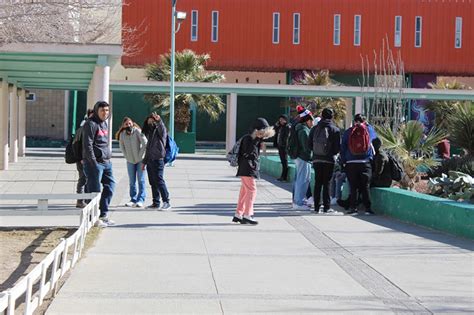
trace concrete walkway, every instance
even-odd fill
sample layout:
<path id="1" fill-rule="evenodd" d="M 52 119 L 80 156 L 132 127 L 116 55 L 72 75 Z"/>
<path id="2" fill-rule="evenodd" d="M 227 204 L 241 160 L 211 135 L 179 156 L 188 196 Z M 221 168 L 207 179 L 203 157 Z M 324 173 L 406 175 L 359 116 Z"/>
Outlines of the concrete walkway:
<path id="1" fill-rule="evenodd" d="M 197 156 L 185 156 L 165 171 L 174 209 L 169 212 L 132 209 L 119 206 L 127 201 L 128 182 L 123 159 L 113 160 L 118 184 L 112 216 L 118 225 L 103 230 L 96 244 L 78 264 L 52 304 L 47 314 L 109 314 L 178 313 L 227 314 L 252 313 L 308 313 L 389 314 L 393 313 L 420 314 L 443 313 L 474 313 L 474 242 L 397 222 L 383 217 L 317 215 L 289 210 L 291 197 L 288 184 L 282 185 L 268 178 L 259 181 L 256 211 L 256 216 L 261 223 L 257 226 L 240 226 L 230 224 L 240 185 L 233 169 L 217 156 Z M 56 171 L 63 160 L 49 157 L 47 164 Z M 66 172 L 74 170 L 67 165 Z"/>

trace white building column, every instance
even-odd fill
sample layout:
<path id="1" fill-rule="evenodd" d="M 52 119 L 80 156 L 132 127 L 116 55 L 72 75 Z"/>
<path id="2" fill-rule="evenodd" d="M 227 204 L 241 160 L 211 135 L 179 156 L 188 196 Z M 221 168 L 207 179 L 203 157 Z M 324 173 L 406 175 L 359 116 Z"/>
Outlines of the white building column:
<path id="1" fill-rule="evenodd" d="M 356 97 L 355 100 L 355 114 L 363 114 L 363 98 L 361 97 Z"/>
<path id="2" fill-rule="evenodd" d="M 19 94 L 18 92 L 19 100 L 19 118 L 18 141 L 18 155 L 21 157 L 25 156 L 26 148 L 26 91 L 23 89 L 19 89 Z"/>
<path id="3" fill-rule="evenodd" d="M 345 123 L 345 127 L 346 129 L 350 127 L 351 127 L 354 113 L 353 112 L 353 102 L 352 98 L 347 98 L 346 100 L 345 98 L 346 110 Z"/>
<path id="4" fill-rule="evenodd" d="M 94 104 L 98 101 L 104 101 L 109 102 L 109 94 L 110 90 L 109 86 L 110 80 L 110 67 L 108 66 L 96 65 L 94 72 L 93 84 L 94 94 L 93 92 L 94 98 L 93 102 Z"/>
<path id="5" fill-rule="evenodd" d="M 9 143 L 10 151 L 9 157 L 9 161 L 14 163 L 18 161 L 18 129 L 19 125 L 18 112 L 18 101 L 17 88 L 15 84 L 9 89 L 10 95 L 10 108 Z"/>
<path id="6" fill-rule="evenodd" d="M 1 85 L 0 94 L 0 170 L 8 170 L 9 162 L 8 158 L 9 154 L 8 139 L 9 111 L 9 92 L 8 81 L 6 77 L 3 77 Z"/>
<path id="7" fill-rule="evenodd" d="M 236 141 L 237 121 L 237 93 L 232 93 L 227 95 L 226 114 L 226 152 L 230 151 L 234 145 Z"/>

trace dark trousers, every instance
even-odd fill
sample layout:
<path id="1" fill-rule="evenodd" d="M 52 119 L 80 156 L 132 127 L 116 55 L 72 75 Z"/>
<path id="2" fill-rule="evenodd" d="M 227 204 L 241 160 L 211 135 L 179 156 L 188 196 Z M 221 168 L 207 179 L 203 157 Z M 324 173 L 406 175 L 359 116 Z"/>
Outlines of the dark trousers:
<path id="1" fill-rule="evenodd" d="M 163 159 L 158 160 L 152 160 L 147 163 L 147 170 L 149 182 L 151 186 L 153 200 L 153 204 L 160 205 L 160 198 L 165 202 L 169 202 L 169 194 L 164 178 L 164 168 L 165 164 Z"/>
<path id="2" fill-rule="evenodd" d="M 372 172 L 372 168 L 370 163 L 346 163 L 346 170 L 347 176 L 350 186 L 350 209 L 356 209 L 357 205 L 357 197 L 359 192 L 362 196 L 362 200 L 364 205 L 367 209 L 371 209 L 370 195 L 369 188 L 371 180 Z"/>
<path id="3" fill-rule="evenodd" d="M 103 187 L 99 206 L 100 210 L 100 216 L 102 217 L 107 215 L 109 209 L 109 205 L 111 201 L 115 187 L 115 182 L 112 171 L 112 164 L 109 162 L 105 162 L 101 163 L 96 163 L 95 165 L 88 163 L 84 163 L 84 172 L 87 178 L 86 188 L 88 192 L 101 192 L 101 183 Z"/>
<path id="4" fill-rule="evenodd" d="M 334 167 L 333 163 L 316 162 L 312 164 L 315 171 L 315 184 L 313 197 L 314 199 L 315 210 L 317 211 L 320 205 L 321 191 L 322 189 L 323 197 L 323 201 L 324 211 L 330 208 L 330 188 L 329 184 L 333 174 Z"/>
<path id="5" fill-rule="evenodd" d="M 87 182 L 87 178 L 84 172 L 84 168 L 82 162 L 78 162 L 77 161 L 76 166 L 78 173 L 78 180 L 76 188 L 76 193 L 81 194 L 85 192 L 87 193 L 88 191 L 86 184 Z M 84 200 L 77 200 L 78 202 L 82 202 Z"/>
<path id="6" fill-rule="evenodd" d="M 287 180 L 288 172 L 288 160 L 287 153 L 285 148 L 280 148 L 279 146 L 278 150 L 280 159 L 282 166 L 282 173 L 280 178 L 286 181 Z"/>

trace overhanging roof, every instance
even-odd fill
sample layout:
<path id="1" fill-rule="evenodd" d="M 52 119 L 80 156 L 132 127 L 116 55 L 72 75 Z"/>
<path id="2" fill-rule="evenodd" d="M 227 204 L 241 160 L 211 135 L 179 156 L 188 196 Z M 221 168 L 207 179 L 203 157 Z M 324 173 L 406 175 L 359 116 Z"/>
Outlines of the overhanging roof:
<path id="1" fill-rule="evenodd" d="M 87 90 L 96 65 L 113 65 L 118 61 L 122 53 L 122 49 L 120 45 L 103 44 L 87 44 L 67 43 L 63 44 L 45 43 L 13 43 L 0 46 L 0 77 L 5 78 L 11 83 L 23 88 L 50 89 L 79 90 Z"/>
<path id="2" fill-rule="evenodd" d="M 420 89 L 406 88 L 402 91 L 399 89 L 395 89 L 388 91 L 383 91 L 373 88 L 366 88 L 362 91 L 360 87 L 351 87 L 333 86 L 329 87 L 321 86 L 283 85 L 258 84 L 208 83 L 192 83 L 176 82 L 175 89 L 175 93 L 210 94 L 225 94 L 234 93 L 245 96 L 268 96 L 291 97 L 309 97 L 313 96 L 328 97 L 353 97 L 362 96 L 370 98 L 381 97 L 391 97 L 395 98 L 399 97 L 401 93 L 404 99 L 421 99 L 444 100 L 474 100 L 474 91 L 470 90 L 450 90 Z M 170 82 L 146 81 L 110 81 L 110 91 L 123 92 L 158 93 L 169 93 L 170 87 Z"/>

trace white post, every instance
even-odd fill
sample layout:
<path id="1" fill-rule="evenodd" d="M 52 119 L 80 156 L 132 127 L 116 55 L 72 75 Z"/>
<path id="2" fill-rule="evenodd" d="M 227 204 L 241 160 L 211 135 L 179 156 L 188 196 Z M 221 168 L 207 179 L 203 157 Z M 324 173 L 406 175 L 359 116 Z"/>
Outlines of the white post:
<path id="1" fill-rule="evenodd" d="M 226 152 L 230 151 L 234 145 L 236 141 L 237 115 L 237 93 L 231 93 L 227 95 L 226 114 Z"/>
<path id="2" fill-rule="evenodd" d="M 65 141 L 67 141 L 69 137 L 69 127 L 68 123 L 69 119 L 69 102 L 70 92 L 68 89 L 66 92 L 65 90 L 64 109 L 64 130 L 63 137 Z"/>
<path id="3" fill-rule="evenodd" d="M 17 88 L 15 84 L 10 90 L 9 88 L 10 94 L 10 109 L 9 142 L 10 150 L 9 161 L 15 164 L 18 160 L 18 121 L 18 101 Z"/>
<path id="4" fill-rule="evenodd" d="M 345 126 L 346 129 L 350 127 L 351 127 L 353 118 L 353 100 L 349 98 L 345 100 L 346 107 Z"/>
<path id="5" fill-rule="evenodd" d="M 108 119 L 109 135 L 109 148 L 112 153 L 112 148 L 113 132 L 113 93 L 110 93 L 109 98 L 110 112 L 109 121 Z"/>
<path id="6" fill-rule="evenodd" d="M 94 72 L 93 85 L 92 87 L 94 91 L 93 96 L 94 94 L 93 105 L 98 101 L 104 101 L 109 102 L 109 93 L 110 71 L 110 66 L 96 65 Z"/>
<path id="7" fill-rule="evenodd" d="M 8 140 L 9 111 L 9 92 L 8 81 L 6 77 L 3 77 L 1 85 L 0 108 L 0 170 L 8 170 L 9 162 L 8 157 L 9 153 Z"/>
<path id="8" fill-rule="evenodd" d="M 363 111 L 363 98 L 359 96 L 355 98 L 355 114 L 364 114 Z"/>
<path id="9" fill-rule="evenodd" d="M 18 141 L 19 149 L 18 153 L 21 157 L 25 156 L 26 148 L 26 92 L 24 89 L 20 89 L 19 92 L 19 128 Z"/>

